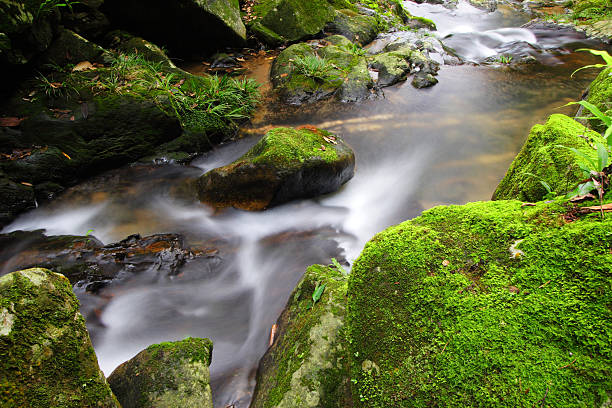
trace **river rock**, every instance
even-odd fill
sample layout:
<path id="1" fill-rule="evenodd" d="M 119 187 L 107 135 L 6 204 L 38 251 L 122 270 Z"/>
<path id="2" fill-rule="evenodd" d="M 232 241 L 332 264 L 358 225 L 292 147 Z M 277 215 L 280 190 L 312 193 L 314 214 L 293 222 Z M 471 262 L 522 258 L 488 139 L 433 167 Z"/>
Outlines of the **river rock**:
<path id="1" fill-rule="evenodd" d="M 293 0 L 264 0 L 253 6 L 253 13 L 256 18 L 256 22 L 260 23 L 262 27 L 273 33 L 284 41 L 293 42 L 309 38 L 317 34 L 323 30 L 325 24 L 333 20 L 335 16 L 334 9 L 326 0 L 313 0 L 309 1 Z M 265 37 L 259 37 L 265 40 L 266 37 L 274 37 L 269 34 Z M 263 32 L 262 28 L 258 27 L 258 31 Z"/>
<path id="2" fill-rule="evenodd" d="M 381 31 L 382 27 L 378 23 L 375 17 L 360 14 L 351 10 L 344 9 L 336 11 L 336 16 L 333 21 L 327 24 L 325 28 L 327 32 L 343 35 L 352 42 L 362 45 L 366 45 L 373 41 L 377 34 Z"/>
<path id="3" fill-rule="evenodd" d="M 321 265 L 314 265 L 309 267 L 289 298 L 287 305 L 278 320 L 276 326 L 277 330 L 274 342 L 261 359 L 257 374 L 257 384 L 251 405 L 252 408 L 267 407 L 315 407 L 326 408 L 351 406 L 350 383 L 345 326 L 347 278 L 343 273 L 334 268 Z M 320 296 L 313 304 L 314 293 L 324 286 Z"/>
<path id="4" fill-rule="evenodd" d="M 79 306 L 67 278 L 44 269 L 35 268 L 7 274 L 0 278 L 0 372 L 0 392 L 2 396 L 2 406 L 7 408 L 84 407 L 120 407 L 99 367 Z"/>
<path id="5" fill-rule="evenodd" d="M 355 159 L 353 151 L 344 141 L 328 132 L 309 126 L 297 129 L 285 128 L 277 128 L 270 131 L 252 148 L 241 157 L 229 165 L 212 170 L 202 176 L 196 183 L 201 201 L 218 208 L 231 207 L 247 210 L 262 210 L 295 199 L 313 197 L 335 191 L 352 177 L 354 172 Z"/>
<path id="6" fill-rule="evenodd" d="M 145 3 L 139 0 L 106 0 L 101 8 L 113 23 L 121 28 L 142 36 L 153 42 L 168 46 L 172 51 L 184 56 L 199 55 L 221 49 L 227 46 L 244 46 L 246 39 L 246 29 L 241 18 L 238 0 L 178 0 L 170 2 L 160 0 L 150 1 Z"/>
<path id="7" fill-rule="evenodd" d="M 164 68 L 176 68 L 176 67 L 161 47 L 142 38 L 121 30 L 113 30 L 106 35 L 105 38 L 106 42 L 110 48 L 127 55 L 132 54 L 136 54 L 150 62 L 161 63 Z"/>
<path id="8" fill-rule="evenodd" d="M 69 63 L 76 64 L 85 61 L 92 62 L 103 62 L 103 57 L 106 52 L 103 48 L 96 44 L 89 41 L 73 31 L 66 29 L 59 29 L 59 32 L 51 45 L 42 56 L 42 63 L 53 64 L 62 67 Z M 105 57 L 110 58 L 110 54 Z"/>
<path id="9" fill-rule="evenodd" d="M 25 185 L 12 181 L 4 174 L 0 172 L 0 195 L 2 199 L 0 203 L 0 226 L 4 225 L 9 222 L 18 214 L 26 210 L 34 208 L 36 205 L 34 189 L 30 186 Z"/>
<path id="10" fill-rule="evenodd" d="M 552 407 L 580 404 L 599 408 L 609 403 L 611 314 L 608 289 L 612 283 L 611 227 L 612 217 L 580 216 L 579 210 L 560 201 L 525 208 L 520 201 L 496 201 L 432 208 L 419 217 L 390 228 L 376 235 L 366 246 L 353 266 L 349 279 L 346 331 L 351 363 L 352 396 L 355 407 L 407 407 L 422 406 L 459 407 L 476 406 L 499 407 L 545 404 Z"/>
<path id="11" fill-rule="evenodd" d="M 612 117 L 612 67 L 608 67 L 600 72 L 596 79 L 591 83 L 586 100 L 597 107 L 601 112 L 608 116 Z M 590 126 L 595 130 L 601 133 L 605 132 L 607 127 L 598 119 L 589 120 Z M 583 108 L 583 113 L 587 113 L 586 112 Z"/>
<path id="12" fill-rule="evenodd" d="M 295 44 L 282 51 L 272 65 L 270 76 L 273 86 L 283 99 L 289 103 L 297 105 L 304 103 L 310 103 L 335 95 L 336 99 L 345 102 L 357 102 L 371 97 L 374 84 L 369 74 L 365 57 L 362 53 L 356 52 L 360 49 L 343 36 L 338 35 L 328 37 L 322 41 Z M 314 64 L 320 67 L 315 69 L 309 68 Z"/>
<path id="13" fill-rule="evenodd" d="M 558 196 L 574 189 L 584 177 L 580 168 L 581 158 L 567 149 L 558 146 L 564 146 L 577 149 L 597 162 L 597 153 L 589 144 L 595 142 L 605 143 L 602 137 L 594 131 L 590 131 L 583 125 L 564 115 L 554 113 L 544 125 L 536 125 L 532 128 L 528 138 L 521 150 L 512 163 L 505 176 L 498 186 L 493 196 L 493 200 L 514 199 L 533 202 L 540 200 L 546 195 L 547 191 L 542 182 L 546 182 Z"/>
<path id="14" fill-rule="evenodd" d="M 212 357 L 212 343 L 209 339 L 193 338 L 187 338 L 181 341 L 168 342 L 152 345 L 139 353 L 133 358 L 117 367 L 109 377 L 108 381 L 123 408 L 212 408 L 212 402 L 209 367 Z"/>

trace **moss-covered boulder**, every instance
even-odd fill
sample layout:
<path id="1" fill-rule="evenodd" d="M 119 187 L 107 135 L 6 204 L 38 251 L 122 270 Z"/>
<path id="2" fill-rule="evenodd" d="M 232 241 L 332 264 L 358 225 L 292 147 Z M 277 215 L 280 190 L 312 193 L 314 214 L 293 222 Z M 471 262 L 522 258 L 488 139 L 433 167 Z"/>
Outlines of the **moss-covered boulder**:
<path id="1" fill-rule="evenodd" d="M 166 53 L 161 47 L 142 38 L 121 30 L 113 30 L 105 35 L 105 41 L 111 49 L 127 55 L 137 55 L 148 61 L 155 63 L 161 63 L 164 68 L 176 68 Z"/>
<path id="2" fill-rule="evenodd" d="M 355 161 L 354 151 L 343 141 L 329 132 L 308 126 L 300 129 L 284 128 L 277 128 L 270 131 L 252 148 L 241 157 L 229 165 L 212 170 L 203 175 L 196 183 L 200 200 L 215 207 L 233 207 L 248 210 L 260 210 L 295 199 L 312 197 L 332 192 L 353 177 Z"/>
<path id="3" fill-rule="evenodd" d="M 542 182 L 547 183 L 556 194 L 563 194 L 574 189 L 580 181 L 584 179 L 583 174 L 580 168 L 581 158 L 569 150 L 557 146 L 563 146 L 577 149 L 597 161 L 597 151 L 590 145 L 594 142 L 603 142 L 601 136 L 595 132 L 585 129 L 585 126 L 564 115 L 554 113 L 544 125 L 535 125 L 531 130 L 530 135 L 497 188 L 493 196 L 493 200 L 510 199 L 516 199 L 533 202 L 540 200 L 546 195 L 547 191 Z"/>
<path id="4" fill-rule="evenodd" d="M 402 81 L 406 80 L 407 76 L 411 71 L 411 67 L 408 61 L 403 56 L 392 53 L 383 53 L 374 56 L 370 59 L 369 64 L 370 67 L 378 72 L 377 83 L 379 86 L 384 87 L 392 85 Z"/>
<path id="5" fill-rule="evenodd" d="M 66 277 L 43 269 L 30 269 L 8 274 L 0 278 L 0 365 L 0 399 L 4 408 L 84 407 L 99 407 L 107 408 L 119 406 L 98 366 L 97 359 L 85 326 L 85 322 L 79 311 L 79 304 Z"/>
<path id="6" fill-rule="evenodd" d="M 264 0 L 253 6 L 253 13 L 256 18 L 256 22 L 260 23 L 262 27 L 270 31 L 288 42 L 293 42 L 309 38 L 321 32 L 326 24 L 334 19 L 335 15 L 333 7 L 325 0 L 313 0 L 309 1 L 293 0 Z M 258 31 L 263 31 L 260 27 Z"/>
<path id="7" fill-rule="evenodd" d="M 378 33 L 383 29 L 375 17 L 360 14 L 352 10 L 343 9 L 336 11 L 336 15 L 333 21 L 326 25 L 326 31 L 333 33 L 339 34 L 344 36 L 352 42 L 362 45 L 367 45 L 375 39 Z"/>
<path id="8" fill-rule="evenodd" d="M 193 338 L 187 338 L 181 341 L 168 342 L 152 345 L 115 369 L 108 379 L 109 384 L 123 408 L 174 408 L 178 407 L 193 408 L 212 408 L 212 400 L 209 367 L 212 357 L 212 343 L 209 339 Z"/>
<path id="9" fill-rule="evenodd" d="M 246 38 L 246 29 L 240 17 L 239 0 L 178 0 L 174 1 L 154 0 L 144 3 L 139 0 L 106 0 L 101 9 L 109 18 L 114 25 L 134 33 L 156 43 L 167 46 L 171 51 L 183 56 L 200 55 L 204 53 L 210 53 L 228 46 L 244 46 Z"/>
<path id="10" fill-rule="evenodd" d="M 599 108 L 601 112 L 609 116 L 612 116 L 612 67 L 609 67 L 600 72 L 596 79 L 591 84 L 589 88 L 588 95 L 586 100 Z M 598 119 L 589 120 L 591 127 L 601 133 L 602 133 L 606 130 L 606 126 Z"/>
<path id="11" fill-rule="evenodd" d="M 282 51 L 272 65 L 270 76 L 274 88 L 286 102 L 293 104 L 309 103 L 329 97 L 333 95 L 342 102 L 357 102 L 368 98 L 372 95 L 373 81 L 369 73 L 363 50 L 343 36 L 339 35 L 333 35 L 324 40 L 305 43 L 295 44 Z"/>
<path id="12" fill-rule="evenodd" d="M 260 361 L 257 377 L 257 384 L 251 405 L 252 408 L 276 407 L 293 407 L 297 408 L 314 407 L 326 408 L 351 406 L 350 383 L 345 326 L 347 279 L 341 272 L 333 268 L 320 265 L 314 265 L 309 268 L 290 296 L 288 303 L 277 323 L 277 334 L 274 342 Z M 313 295 L 324 286 L 323 292 L 318 300 L 313 303 Z"/>
<path id="13" fill-rule="evenodd" d="M 66 29 L 59 29 L 55 39 L 51 45 L 42 56 L 42 62 L 49 64 L 54 64 L 62 67 L 70 63 L 75 64 L 86 61 L 91 63 L 96 62 L 103 62 L 106 51 L 98 45 L 89 41 L 73 31 Z M 107 53 L 106 58 L 111 58 Z"/>
<path id="14" fill-rule="evenodd" d="M 525 207 L 518 201 L 498 201 L 434 208 L 415 219 L 390 228 L 378 234 L 369 242 L 354 265 L 349 280 L 347 325 L 349 336 L 353 400 L 358 407 L 488 406 L 497 407 L 546 405 L 552 407 L 580 406 L 601 407 L 609 403 L 612 373 L 612 315 L 609 305 L 609 295 L 612 285 L 611 216 L 601 220 L 598 213 L 576 218 L 576 211 L 560 202 Z"/>

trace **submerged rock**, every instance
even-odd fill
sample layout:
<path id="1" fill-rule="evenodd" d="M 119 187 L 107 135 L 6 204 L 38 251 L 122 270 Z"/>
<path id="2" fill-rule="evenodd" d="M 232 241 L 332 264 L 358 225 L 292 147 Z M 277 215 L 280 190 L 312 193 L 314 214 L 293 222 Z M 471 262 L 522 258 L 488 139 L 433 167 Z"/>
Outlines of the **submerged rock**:
<path id="1" fill-rule="evenodd" d="M 433 208 L 419 217 L 390 228 L 378 234 L 368 243 L 353 267 L 349 280 L 347 325 L 353 401 L 357 407 L 470 406 L 504 407 L 538 405 L 545 399 L 548 406 L 557 407 L 579 404 L 592 407 L 605 406 L 609 398 L 611 353 L 608 340 L 612 334 L 608 289 L 612 283 L 611 227 L 612 219 L 609 215 L 602 221 L 597 215 L 576 217 L 577 211 L 559 201 L 524 208 L 520 201 L 497 201 Z"/>
<path id="2" fill-rule="evenodd" d="M 35 268 L 8 274 L 0 278 L 0 370 L 0 392 L 3 407 L 10 408 L 30 407 L 35 408 L 60 407 L 120 407 L 100 369 L 82 316 L 79 311 L 79 304 L 72 292 L 71 285 L 64 276 L 44 269 Z"/>
<path id="3" fill-rule="evenodd" d="M 108 379 L 109 384 L 123 408 L 212 408 L 212 402 L 209 367 L 212 357 L 212 343 L 209 339 L 193 338 L 187 338 L 181 341 L 168 342 L 152 345 L 115 369 Z"/>
<path id="4" fill-rule="evenodd" d="M 326 408 L 351 406 L 350 383 L 345 326 L 347 278 L 341 271 L 321 265 L 314 265 L 309 267 L 289 298 L 287 305 L 277 322 L 277 333 L 273 343 L 261 360 L 257 375 L 257 384 L 251 405 L 252 408 L 267 407 L 315 407 Z M 318 291 L 320 298 L 313 304 L 313 298 Z"/>
<path id="5" fill-rule="evenodd" d="M 601 136 L 595 132 L 585 129 L 585 126 L 564 115 L 555 114 L 550 116 L 545 125 L 535 125 L 531 130 L 529 137 L 512 163 L 504 178 L 498 186 L 493 196 L 493 200 L 514 199 L 533 202 L 540 200 L 548 193 L 542 182 L 547 183 L 556 194 L 561 195 L 574 189 L 584 177 L 579 165 L 584 161 L 578 155 L 561 146 L 577 149 L 597 162 L 597 152 L 589 144 L 595 142 L 604 142 Z"/>
<path id="6" fill-rule="evenodd" d="M 262 210 L 295 199 L 312 197 L 332 192 L 336 190 L 353 176 L 355 161 L 354 152 L 345 142 L 328 132 L 312 127 L 304 127 L 299 129 L 277 128 L 267 133 L 257 144 L 241 157 L 229 165 L 209 171 L 197 181 L 198 194 L 201 201 L 218 208 L 231 207 L 248 210 Z"/>
<path id="7" fill-rule="evenodd" d="M 106 0 L 100 10 L 106 13 L 113 24 L 142 36 L 154 42 L 165 45 L 182 56 L 196 55 L 218 50 L 228 46 L 241 46 L 245 44 L 246 38 L 246 28 L 241 19 L 238 0 L 177 0 L 169 2 L 160 0 L 148 1 L 145 8 L 140 0 Z"/>

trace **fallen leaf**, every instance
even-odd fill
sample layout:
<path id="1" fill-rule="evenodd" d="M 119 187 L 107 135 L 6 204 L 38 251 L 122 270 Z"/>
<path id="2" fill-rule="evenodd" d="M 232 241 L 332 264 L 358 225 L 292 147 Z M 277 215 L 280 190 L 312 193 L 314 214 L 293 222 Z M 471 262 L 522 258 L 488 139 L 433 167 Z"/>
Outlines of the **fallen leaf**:
<path id="1" fill-rule="evenodd" d="M 21 182 L 19 183 L 26 186 L 30 186 L 31 188 L 32 184 L 31 183 L 25 182 Z"/>
<path id="2" fill-rule="evenodd" d="M 78 72 L 90 70 L 94 69 L 94 66 L 88 61 L 82 61 L 75 65 L 75 66 L 72 70 L 72 72 Z"/>
<path id="3" fill-rule="evenodd" d="M 58 82 L 52 82 L 48 84 L 52 87 L 52 88 L 57 89 L 62 87 L 62 84 Z"/>
<path id="4" fill-rule="evenodd" d="M 289 76 L 288 75 L 288 73 L 284 73 L 279 76 L 282 78 Z"/>
<path id="5" fill-rule="evenodd" d="M 321 145 L 320 150 L 325 151 L 326 151 L 326 147 L 323 145 Z"/>
<path id="6" fill-rule="evenodd" d="M 236 58 L 236 61 L 243 62 L 247 61 L 243 58 Z"/>
<path id="7" fill-rule="evenodd" d="M 451 263 L 450 262 L 449 260 L 443 260 L 442 263 L 442 265 L 446 267 L 447 266 Z"/>
<path id="8" fill-rule="evenodd" d="M 184 84 L 185 80 L 186 79 L 181 79 L 179 82 L 172 86 L 179 88 Z"/>
<path id="9" fill-rule="evenodd" d="M 593 199 L 597 198 L 593 195 L 589 193 L 588 194 L 576 196 L 570 199 L 569 201 L 574 203 L 581 202 L 585 201 L 589 199 Z"/>
<path id="10" fill-rule="evenodd" d="M 70 156 L 66 153 L 62 151 L 61 153 L 67 158 L 70 160 L 72 160 Z"/>
<path id="11" fill-rule="evenodd" d="M 536 206 L 536 204 L 532 203 L 522 203 L 521 207 L 529 207 Z"/>
<path id="12" fill-rule="evenodd" d="M 95 82 L 96 80 L 97 82 L 100 76 L 98 75 L 97 75 L 93 77 L 92 80 L 93 81 Z"/>
<path id="13" fill-rule="evenodd" d="M 75 116 L 71 116 L 70 119 L 72 121 L 76 120 L 75 119 Z"/>
<path id="14" fill-rule="evenodd" d="M 275 338 L 278 327 L 277 324 L 273 324 L 270 331 L 269 342 L 269 346 L 272 346 L 273 343 Z"/>
<path id="15" fill-rule="evenodd" d="M 25 117 L 21 118 L 15 117 L 3 117 L 1 118 L 0 119 L 0 126 L 5 127 L 14 127 L 19 126 L 22 121 L 26 119 Z"/>
<path id="16" fill-rule="evenodd" d="M 34 96 L 36 94 L 36 90 L 31 91 L 28 95 L 30 97 Z"/>
<path id="17" fill-rule="evenodd" d="M 602 206 L 593 206 L 579 208 L 581 212 L 591 212 L 606 211 L 604 212 L 612 211 L 612 203 L 607 203 L 609 204 L 605 204 Z"/>

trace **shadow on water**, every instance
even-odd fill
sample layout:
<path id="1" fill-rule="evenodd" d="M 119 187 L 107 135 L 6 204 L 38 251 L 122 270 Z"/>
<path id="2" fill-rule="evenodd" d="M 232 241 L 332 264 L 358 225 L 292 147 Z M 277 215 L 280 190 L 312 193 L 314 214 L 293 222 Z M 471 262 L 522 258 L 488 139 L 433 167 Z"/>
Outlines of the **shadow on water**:
<path id="1" fill-rule="evenodd" d="M 222 243 L 213 263 L 187 262 L 178 276 L 161 279 L 153 273 L 141 273 L 119 286 L 112 286 L 95 295 L 77 291 L 84 308 L 97 304 L 102 297 L 108 302 L 97 322 L 87 321 L 100 364 L 106 374 L 150 344 L 192 336 L 209 337 L 214 341 L 214 355 L 211 370 L 216 407 L 236 402 L 236 407 L 248 407 L 256 363 L 267 347 L 269 331 L 306 266 L 315 263 L 329 263 L 332 257 L 353 261 L 369 238 L 386 227 L 413 217 L 431 206 L 489 199 L 534 123 L 542 123 L 551 112 L 572 113 L 572 109 L 558 107 L 579 97 L 595 73 L 584 72 L 577 79 L 568 78 L 574 69 L 593 61 L 587 54 L 559 53 L 554 58 L 562 63 L 551 65 L 535 64 L 515 67 L 443 66 L 439 74 L 439 85 L 419 91 L 407 83 L 384 90 L 384 97 L 356 105 L 340 105 L 332 102 L 297 108 L 283 106 L 269 99 L 251 124 L 243 130 L 244 139 L 218 148 L 187 166 L 133 166 L 113 171 L 75 187 L 51 203 L 20 217 L 3 231 L 46 229 L 48 234 L 84 234 L 90 229 L 105 243 L 117 241 L 130 234 L 181 233 L 189 244 L 215 240 Z M 216 214 L 201 204 L 176 196 L 175 191 L 184 181 L 199 176 L 207 170 L 231 162 L 251 147 L 266 130 L 275 126 L 292 126 L 308 124 L 326 128 L 342 136 L 355 149 L 357 160 L 356 176 L 336 193 L 318 199 L 297 201 L 256 214 L 232 210 Z M 263 60 L 257 66 L 260 73 L 267 70 Z"/>

